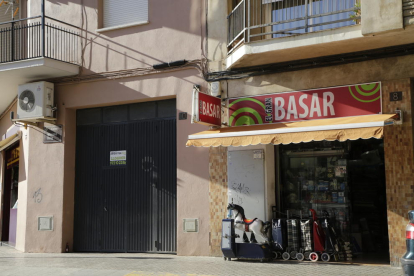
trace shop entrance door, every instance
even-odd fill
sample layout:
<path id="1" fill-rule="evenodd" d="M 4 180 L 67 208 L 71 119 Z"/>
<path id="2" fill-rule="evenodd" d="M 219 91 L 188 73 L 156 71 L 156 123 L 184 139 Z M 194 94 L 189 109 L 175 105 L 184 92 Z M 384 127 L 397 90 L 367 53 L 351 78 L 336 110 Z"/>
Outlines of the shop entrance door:
<path id="1" fill-rule="evenodd" d="M 176 133 L 175 100 L 161 102 L 129 105 L 78 111 L 75 205 L 74 250 L 85 252 L 176 252 Z M 78 117 L 88 114 L 98 120 L 92 124 L 85 118 Z M 139 120 L 133 120 L 138 117 L 135 112 L 144 110 L 147 117 L 139 116 Z M 118 119 L 124 111 L 124 122 L 111 122 Z"/>
<path id="2" fill-rule="evenodd" d="M 327 218 L 331 226 L 335 229 L 336 239 L 329 239 L 326 244 L 344 242 L 340 253 L 340 260 L 374 264 L 382 263 L 389 264 L 389 247 L 387 213 L 384 150 L 383 139 L 364 139 L 346 142 L 332 141 L 313 142 L 278 146 L 280 154 L 280 168 L 281 176 L 278 189 L 282 212 L 289 210 L 291 216 L 309 218 L 309 209 L 314 209 L 320 218 Z"/>

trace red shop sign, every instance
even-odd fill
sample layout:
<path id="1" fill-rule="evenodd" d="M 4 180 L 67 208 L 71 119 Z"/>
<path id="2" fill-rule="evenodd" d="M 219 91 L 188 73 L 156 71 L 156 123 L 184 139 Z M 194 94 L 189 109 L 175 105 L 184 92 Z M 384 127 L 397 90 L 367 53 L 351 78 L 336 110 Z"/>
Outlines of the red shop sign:
<path id="1" fill-rule="evenodd" d="M 235 126 L 287 122 L 330 118 L 378 114 L 382 114 L 381 95 L 381 83 L 373 83 L 349 86 L 318 89 L 306 91 L 290 92 L 241 98 L 229 99 L 229 126 Z"/>
<path id="2" fill-rule="evenodd" d="M 216 97 L 211 96 L 194 90 L 193 95 L 193 116 L 192 123 L 198 123 L 202 124 L 207 125 L 221 126 L 221 99 Z"/>

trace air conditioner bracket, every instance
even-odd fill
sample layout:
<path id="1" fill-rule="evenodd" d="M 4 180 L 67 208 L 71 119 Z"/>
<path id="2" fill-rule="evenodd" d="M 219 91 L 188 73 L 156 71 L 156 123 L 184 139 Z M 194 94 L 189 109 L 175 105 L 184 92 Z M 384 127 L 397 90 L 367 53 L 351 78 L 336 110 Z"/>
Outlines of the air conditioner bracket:
<path id="1" fill-rule="evenodd" d="M 45 117 L 41 117 L 41 118 L 20 119 L 12 119 L 13 124 L 14 123 L 18 123 L 26 125 L 25 126 L 29 125 L 33 126 L 37 126 L 38 124 L 39 123 L 44 122 L 42 123 L 56 124 L 56 118 Z"/>

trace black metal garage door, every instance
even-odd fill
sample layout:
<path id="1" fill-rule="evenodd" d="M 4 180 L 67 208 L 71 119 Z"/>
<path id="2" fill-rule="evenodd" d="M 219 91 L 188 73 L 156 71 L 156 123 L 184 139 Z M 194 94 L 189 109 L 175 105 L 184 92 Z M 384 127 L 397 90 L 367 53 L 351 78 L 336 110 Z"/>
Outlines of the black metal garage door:
<path id="1" fill-rule="evenodd" d="M 74 238 L 74 250 L 86 252 L 176 252 L 176 169 L 176 115 L 175 100 L 162 101 L 100 108 L 81 110 L 77 111 L 77 136 Z M 126 162 L 110 162 L 110 153 L 117 154 L 121 151 L 126 151 Z"/>

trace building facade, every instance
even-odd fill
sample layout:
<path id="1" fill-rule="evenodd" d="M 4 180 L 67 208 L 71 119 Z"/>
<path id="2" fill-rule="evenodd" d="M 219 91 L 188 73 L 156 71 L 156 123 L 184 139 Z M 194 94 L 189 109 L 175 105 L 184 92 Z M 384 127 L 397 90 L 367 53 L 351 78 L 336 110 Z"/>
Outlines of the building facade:
<path id="1" fill-rule="evenodd" d="M 228 203 L 234 202 L 243 206 L 248 216 L 269 220 L 287 214 L 305 214 L 312 207 L 321 215 L 328 213 L 345 241 L 352 243 L 363 262 L 377 258 L 396 267 L 405 249 L 406 212 L 413 208 L 412 188 L 413 144 L 412 110 L 414 29 L 413 8 L 409 0 L 362 0 L 282 1 L 266 0 L 146 1 L 69 1 L 62 3 L 35 1 L 11 2 L 10 15 L 2 18 L 0 66 L 1 93 L 0 114 L 1 239 L 23 252 L 161 252 L 188 255 L 221 256 L 221 225 Z M 213 82 L 222 100 L 222 127 L 211 128 L 191 123 L 193 90 L 210 93 L 211 89 Z M 34 107 L 27 85 L 42 91 L 44 81 L 53 84 L 54 104 L 45 106 L 57 119 L 18 117 Z M 348 98 L 370 105 L 369 109 L 350 102 Z M 400 110 L 403 116 L 401 125 L 394 116 Z M 264 107 L 262 113 L 251 102 Z"/>
<path id="2" fill-rule="evenodd" d="M 4 84 L 1 93 L 0 127 L 1 139 L 2 240 L 25 252 L 155 252 L 176 253 L 180 255 L 208 255 L 209 222 L 208 217 L 208 149 L 185 148 L 187 136 L 207 127 L 191 124 L 186 115 L 191 113 L 191 96 L 195 85 L 202 91 L 208 89 L 203 74 L 202 58 L 205 53 L 205 6 L 199 1 L 100 1 L 87 1 L 45 2 L 42 9 L 42 1 L 9 1 L 13 14 L 3 21 L 2 56 L 0 67 L 0 78 Z M 53 110 L 56 121 L 43 118 L 35 122 L 21 117 L 21 110 L 29 112 L 32 107 L 31 98 L 18 93 L 19 85 L 34 85 L 35 91 L 43 81 L 54 84 L 54 105 L 45 107 Z M 53 135 L 44 134 L 51 126 Z M 10 112 L 14 112 L 14 124 L 10 118 Z"/>
<path id="3" fill-rule="evenodd" d="M 413 10 L 409 1 L 328 1 L 223 1 L 209 0 L 207 21 L 208 35 L 209 82 L 220 82 L 222 100 L 226 100 L 223 121 L 227 127 L 189 136 L 188 146 L 209 147 L 210 183 L 210 255 L 221 256 L 221 221 L 226 215 L 227 204 L 233 202 L 242 205 L 248 217 L 257 217 L 267 219 L 286 217 L 287 210 L 293 216 L 307 216 L 310 208 L 315 209 L 320 216 L 329 215 L 342 239 L 352 244 L 355 254 L 344 258 L 349 261 L 370 262 L 374 259 L 397 266 L 405 250 L 404 230 L 407 223 L 407 211 L 413 209 L 412 190 L 413 145 L 412 110 L 413 76 L 412 72 Z M 400 109 L 404 115 L 402 124 L 389 126 L 383 121 L 376 130 L 367 128 L 366 120 L 382 114 L 396 115 Z M 375 103 L 377 109 L 367 113 L 359 104 Z M 358 105 L 345 101 L 350 93 L 360 100 Z M 358 123 L 352 127 L 343 121 L 345 117 Z M 343 103 L 343 109 L 334 105 L 333 94 L 336 101 Z M 360 94 L 353 94 L 354 87 L 358 87 Z M 324 91 L 333 96 L 323 96 Z"/>

